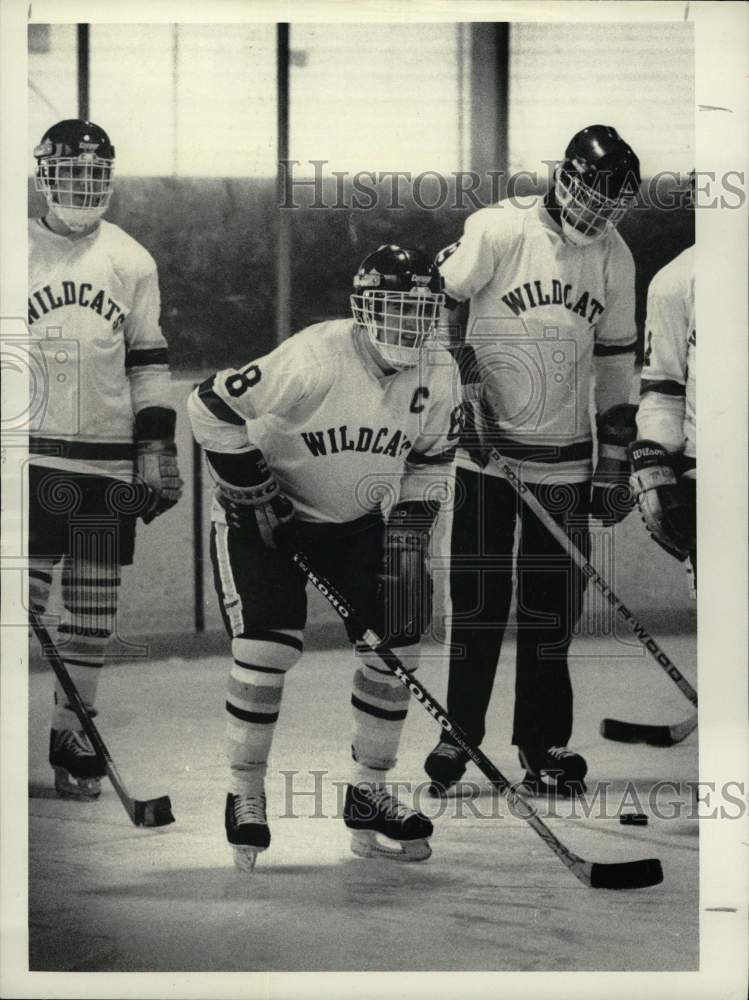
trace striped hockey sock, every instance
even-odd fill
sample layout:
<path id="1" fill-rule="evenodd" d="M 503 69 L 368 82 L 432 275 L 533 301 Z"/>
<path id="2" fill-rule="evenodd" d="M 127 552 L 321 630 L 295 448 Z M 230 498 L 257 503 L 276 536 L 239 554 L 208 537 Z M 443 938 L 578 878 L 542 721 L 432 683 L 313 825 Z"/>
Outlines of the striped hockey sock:
<path id="1" fill-rule="evenodd" d="M 364 663 L 357 667 L 354 675 L 351 701 L 353 712 L 353 728 L 352 751 L 355 763 L 354 782 L 370 782 L 384 779 L 384 772 L 395 766 L 401 734 L 407 713 L 410 696 L 409 692 L 377 659 L 371 652 L 358 651 L 357 656 L 366 658 Z"/>
<path id="2" fill-rule="evenodd" d="M 86 559 L 71 559 L 67 557 L 63 563 L 62 581 L 63 601 L 67 613 L 58 630 L 58 649 L 67 669 L 85 705 L 90 709 L 94 707 L 98 683 L 108 644 L 114 629 L 120 580 L 119 566 L 112 563 L 100 563 Z M 73 710 L 69 708 L 62 686 L 55 680 L 55 706 L 52 723 L 54 729 L 80 729 L 80 724 Z"/>
<path id="3" fill-rule="evenodd" d="M 47 608 L 52 581 L 54 562 L 50 559 L 31 558 L 30 562 L 29 575 L 29 608 L 38 615 L 43 616 Z"/>
<path id="4" fill-rule="evenodd" d="M 294 630 L 270 629 L 249 633 L 232 641 L 233 665 L 228 679 L 226 709 L 228 714 L 226 730 L 226 745 L 230 771 L 230 790 L 233 794 L 262 793 L 268 759 L 279 714 L 286 672 L 300 659 L 303 649 L 302 632 Z"/>

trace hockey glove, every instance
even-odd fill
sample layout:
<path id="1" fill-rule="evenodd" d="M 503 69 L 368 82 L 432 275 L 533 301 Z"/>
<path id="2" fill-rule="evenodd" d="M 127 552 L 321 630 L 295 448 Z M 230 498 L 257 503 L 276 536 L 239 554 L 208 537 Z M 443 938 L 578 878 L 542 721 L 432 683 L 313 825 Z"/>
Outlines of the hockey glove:
<path id="1" fill-rule="evenodd" d="M 216 496 L 226 514 L 226 520 L 229 527 L 258 532 L 263 543 L 267 548 L 291 550 L 294 546 L 296 535 L 294 528 L 295 513 L 292 503 L 281 490 L 261 451 L 255 449 L 241 454 L 225 454 L 207 451 L 207 457 L 217 484 Z"/>
<path id="2" fill-rule="evenodd" d="M 696 530 L 692 507 L 677 479 L 674 467 L 675 457 L 657 442 L 649 440 L 639 440 L 630 445 L 629 451 L 632 467 L 631 488 L 636 497 L 646 527 L 657 543 L 678 560 L 683 561 L 694 547 Z"/>
<path id="3" fill-rule="evenodd" d="M 436 513 L 434 505 L 418 501 L 403 501 L 394 507 L 386 524 L 382 565 L 378 576 L 380 605 L 383 614 L 385 635 L 390 642 L 404 645 L 416 643 L 429 627 L 431 621 L 433 588 L 429 565 L 429 540 Z"/>
<path id="4" fill-rule="evenodd" d="M 634 507 L 635 501 L 630 489 L 630 465 L 626 447 L 636 439 L 636 420 L 637 406 L 630 404 L 620 404 L 609 409 L 598 418 L 598 458 L 592 481 L 591 504 L 591 516 L 606 525 L 613 525 L 624 519 Z"/>
<path id="5" fill-rule="evenodd" d="M 142 520 L 147 524 L 177 503 L 182 495 L 184 485 L 179 472 L 175 439 L 176 411 L 163 407 L 147 407 L 135 414 L 135 461 L 137 478 L 146 495 L 141 513 Z"/>

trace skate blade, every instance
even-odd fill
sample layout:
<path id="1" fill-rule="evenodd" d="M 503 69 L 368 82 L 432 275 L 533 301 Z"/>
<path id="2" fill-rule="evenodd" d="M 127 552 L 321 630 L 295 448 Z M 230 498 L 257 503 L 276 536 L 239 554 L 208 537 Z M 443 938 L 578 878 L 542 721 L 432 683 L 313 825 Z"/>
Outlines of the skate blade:
<path id="1" fill-rule="evenodd" d="M 588 791 L 585 782 L 581 781 L 563 783 L 559 785 L 554 782 L 540 779 L 532 780 L 524 779 L 515 789 L 527 798 L 533 798 L 550 801 L 568 801 L 582 797 Z"/>
<path id="2" fill-rule="evenodd" d="M 403 862 L 416 862 L 428 859 L 431 855 L 432 851 L 428 841 L 423 839 L 410 841 L 379 840 L 375 831 L 353 831 L 351 837 L 351 850 L 356 856 L 364 858 L 383 858 L 389 860 Z"/>
<path id="3" fill-rule="evenodd" d="M 101 783 L 99 778 L 75 778 L 62 767 L 54 767 L 55 789 L 58 795 L 63 798 L 77 800 L 92 800 L 98 798 L 101 792 Z"/>
<path id="4" fill-rule="evenodd" d="M 250 873 L 254 870 L 256 863 L 258 854 L 264 849 L 246 846 L 232 846 L 234 863 L 237 868 L 243 872 Z"/>
<path id="5" fill-rule="evenodd" d="M 471 782 L 457 781 L 456 783 L 445 785 L 436 782 L 432 782 L 428 787 L 427 792 L 430 797 L 438 799 L 446 799 L 450 798 L 459 799 L 477 798 L 481 793 L 481 788 L 476 782 Z"/>

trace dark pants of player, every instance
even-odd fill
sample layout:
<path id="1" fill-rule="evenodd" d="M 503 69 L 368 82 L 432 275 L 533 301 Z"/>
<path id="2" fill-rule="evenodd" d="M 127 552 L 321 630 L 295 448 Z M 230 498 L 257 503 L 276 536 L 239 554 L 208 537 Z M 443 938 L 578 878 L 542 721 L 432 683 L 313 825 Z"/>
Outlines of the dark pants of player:
<path id="1" fill-rule="evenodd" d="M 240 528 L 214 522 L 211 534 L 211 552 L 216 590 L 225 624 L 232 641 L 233 664 L 227 684 L 227 752 L 232 793 L 257 793 L 265 774 L 281 706 L 285 675 L 301 657 L 307 613 L 306 578 L 287 553 L 264 546 L 253 518 Z M 366 624 L 383 634 L 377 577 L 383 553 L 384 525 L 379 513 L 340 525 L 298 524 L 299 547 L 307 554 L 314 569 L 330 580 L 354 606 Z M 359 649 L 351 698 L 353 723 L 352 756 L 357 765 L 383 773 L 394 766 L 410 694 L 371 650 Z M 416 644 L 419 637 L 389 637 L 395 646 Z M 348 637 L 353 644 L 360 638 L 346 622 Z"/>
<path id="2" fill-rule="evenodd" d="M 459 505 L 455 512 L 452 531 L 450 584 L 452 605 L 451 652 L 448 691 L 448 712 L 476 745 L 485 735 L 485 722 L 512 597 L 514 579 L 517 586 L 517 659 L 513 743 L 522 747 L 566 746 L 571 735 L 573 698 L 567 661 L 568 650 L 581 610 L 586 579 L 506 481 L 458 467 L 457 472 Z M 588 522 L 589 483 L 527 485 L 587 557 L 589 546 Z M 513 555 L 516 527 L 519 523 L 518 556 Z"/>
<path id="3" fill-rule="evenodd" d="M 224 622 L 230 636 L 237 637 L 263 629 L 304 629 L 307 616 L 306 578 L 287 553 L 266 547 L 254 527 L 237 528 L 213 523 L 210 547 L 216 589 Z M 382 610 L 377 599 L 377 576 L 383 555 L 384 523 L 379 514 L 370 514 L 346 524 L 316 524 L 298 521 L 297 530 L 300 546 L 309 558 L 313 569 L 326 576 L 354 607 L 367 625 L 383 634 Z M 395 640 L 393 645 L 403 646 L 419 640 Z M 349 639 L 353 642 L 359 639 L 346 623 Z"/>
<path id="4" fill-rule="evenodd" d="M 57 632 L 57 646 L 70 675 L 88 708 L 93 707 L 100 672 L 114 627 L 121 567 L 133 562 L 136 514 L 141 502 L 129 484 L 109 477 L 83 474 L 34 465 L 29 467 L 29 606 L 40 615 L 46 611 L 55 567 L 62 562 L 62 595 L 65 613 Z M 54 728 L 77 728 L 77 718 L 67 706 L 62 688 L 56 683 Z"/>

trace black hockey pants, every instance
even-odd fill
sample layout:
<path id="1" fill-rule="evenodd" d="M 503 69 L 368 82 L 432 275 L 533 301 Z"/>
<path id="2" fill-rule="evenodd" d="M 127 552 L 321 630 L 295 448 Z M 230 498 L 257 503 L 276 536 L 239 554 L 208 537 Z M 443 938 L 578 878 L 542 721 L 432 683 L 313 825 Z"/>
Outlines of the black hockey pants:
<path id="1" fill-rule="evenodd" d="M 572 730 L 572 692 L 566 655 L 580 614 L 586 579 L 506 481 L 458 467 L 456 509 L 452 528 L 450 585 L 452 604 L 451 650 L 447 710 L 476 745 L 484 738 L 486 717 L 515 582 L 517 590 L 517 659 L 514 720 L 512 742 L 520 747 L 566 745 Z M 590 483 L 557 483 L 530 488 L 587 556 L 589 547 L 588 519 Z M 513 554 L 516 526 L 520 528 L 517 557 Z"/>

